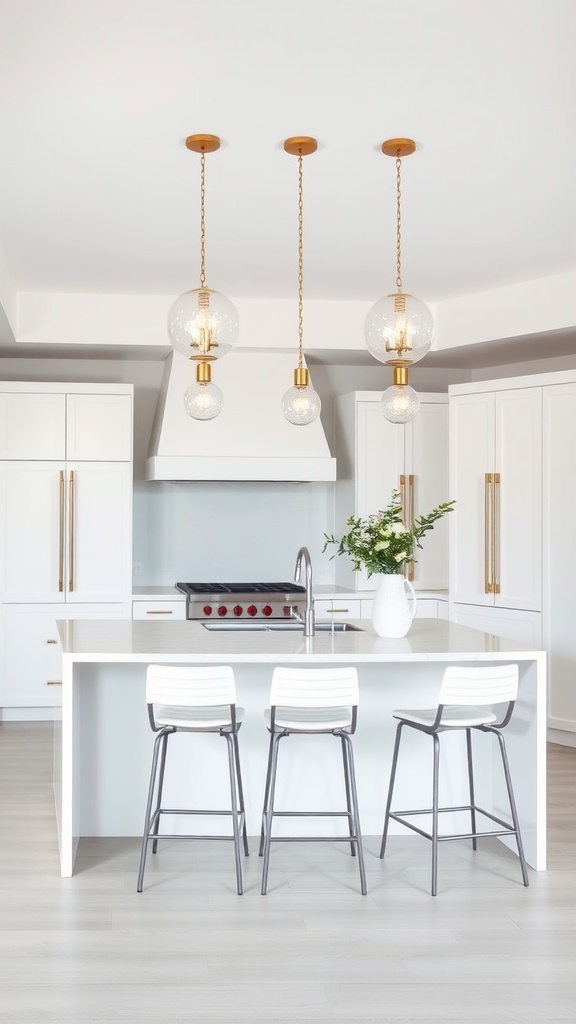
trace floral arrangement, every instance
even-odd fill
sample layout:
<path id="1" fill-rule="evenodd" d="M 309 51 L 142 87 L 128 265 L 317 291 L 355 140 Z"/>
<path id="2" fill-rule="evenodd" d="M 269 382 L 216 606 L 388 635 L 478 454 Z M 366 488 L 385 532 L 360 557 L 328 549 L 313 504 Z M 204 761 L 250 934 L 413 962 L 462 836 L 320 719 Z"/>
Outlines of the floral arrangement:
<path id="1" fill-rule="evenodd" d="M 373 574 L 403 574 L 407 562 L 414 560 L 414 547 L 422 547 L 421 538 L 433 528 L 436 521 L 454 508 L 455 500 L 442 503 L 426 515 L 415 518 L 411 528 L 405 527 L 399 491 L 394 490 L 392 494 L 391 501 L 387 508 L 365 518 L 350 517 L 345 524 L 351 528 L 340 540 L 331 535 L 325 534 L 324 552 L 331 543 L 338 546 L 334 555 L 348 554 L 352 558 L 354 572 L 365 568 L 369 577 Z"/>

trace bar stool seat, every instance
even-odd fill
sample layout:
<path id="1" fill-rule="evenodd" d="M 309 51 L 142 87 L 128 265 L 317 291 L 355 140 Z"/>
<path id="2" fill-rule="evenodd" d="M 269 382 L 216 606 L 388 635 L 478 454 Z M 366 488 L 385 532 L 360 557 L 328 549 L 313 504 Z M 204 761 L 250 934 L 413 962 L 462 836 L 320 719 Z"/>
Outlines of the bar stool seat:
<path id="1" fill-rule="evenodd" d="M 262 820 L 260 851 L 263 861 L 261 893 L 266 895 L 271 842 L 322 841 L 350 843 L 352 857 L 357 855 L 362 895 L 366 894 L 366 881 L 360 827 L 351 735 L 355 732 L 359 691 L 357 671 L 354 667 L 323 669 L 278 667 L 274 669 L 270 697 L 270 708 L 263 713 L 270 736 L 270 740 Z M 333 735 L 340 739 L 343 763 L 346 811 L 301 811 L 275 810 L 275 792 L 280 740 L 292 734 L 309 735 Z M 346 817 L 348 824 L 348 836 L 302 836 L 276 837 L 272 833 L 274 819 L 280 817 Z"/>
<path id="2" fill-rule="evenodd" d="M 241 857 L 241 833 L 245 856 L 249 854 L 246 830 L 244 801 L 239 757 L 238 734 L 244 715 L 244 709 L 236 706 L 236 690 L 233 669 L 229 666 L 178 666 L 150 665 L 147 670 L 146 698 L 151 729 L 157 733 L 154 745 L 137 886 L 137 891 L 142 892 L 148 845 L 152 841 L 152 852 L 156 854 L 159 840 L 232 840 L 234 845 L 238 895 L 243 893 Z M 213 733 L 223 737 L 227 744 L 231 802 L 230 809 L 167 808 L 162 806 L 162 800 L 169 737 L 177 733 Z M 230 816 L 232 823 L 232 835 L 214 835 L 168 834 L 160 832 L 160 822 L 163 815 Z"/>
<path id="3" fill-rule="evenodd" d="M 392 714 L 398 721 L 390 777 L 380 855 L 384 858 L 390 819 L 394 820 L 432 842 L 432 864 L 431 895 L 437 895 L 438 842 L 471 838 L 473 850 L 477 849 L 477 838 L 508 835 L 515 836 L 524 886 L 528 886 L 529 882 L 505 742 L 502 731 L 510 722 L 518 691 L 518 665 L 499 666 L 448 667 L 444 673 L 437 707 L 430 709 L 395 710 Z M 391 810 L 402 733 L 407 726 L 432 736 L 433 743 L 432 807 L 408 810 Z M 511 823 L 475 803 L 472 737 L 473 731 L 493 734 L 498 741 L 511 814 Z M 463 806 L 439 807 L 440 734 L 463 729 L 466 735 L 469 803 Z M 453 834 L 439 834 L 438 819 L 441 813 L 470 812 L 470 831 Z M 408 819 L 422 815 L 432 815 L 432 832 L 425 830 Z M 496 826 L 480 831 L 477 827 L 478 814 L 488 819 Z"/>

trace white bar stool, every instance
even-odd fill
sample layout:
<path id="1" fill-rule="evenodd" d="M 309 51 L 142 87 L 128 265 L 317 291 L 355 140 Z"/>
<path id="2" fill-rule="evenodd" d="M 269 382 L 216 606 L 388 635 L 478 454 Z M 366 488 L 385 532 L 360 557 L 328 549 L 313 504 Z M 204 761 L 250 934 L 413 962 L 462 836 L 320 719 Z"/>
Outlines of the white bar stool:
<path id="1" fill-rule="evenodd" d="M 241 832 L 245 856 L 249 853 L 246 831 L 244 801 L 239 757 L 238 734 L 245 710 L 236 706 L 236 690 L 233 669 L 228 666 L 183 667 L 179 666 L 151 665 L 147 668 L 146 697 L 151 728 L 158 733 L 154 746 L 137 887 L 138 893 L 142 891 L 148 844 L 152 841 L 152 851 L 156 853 L 159 839 L 232 840 L 234 844 L 238 895 L 243 893 L 241 857 Z M 179 733 L 215 733 L 223 737 L 227 744 L 231 799 L 230 810 L 169 809 L 161 806 L 169 736 Z M 161 815 L 176 815 L 231 816 L 233 835 L 202 835 L 160 834 Z"/>
<path id="2" fill-rule="evenodd" d="M 355 732 L 359 692 L 357 670 L 353 667 L 322 669 L 274 668 L 270 697 L 271 707 L 264 712 L 265 719 L 270 735 L 270 741 L 262 821 L 260 853 L 263 857 L 263 864 L 261 892 L 266 895 L 271 841 L 294 842 L 301 841 L 346 842 L 350 844 L 352 857 L 357 855 L 362 895 L 367 892 L 359 817 L 351 735 Z M 340 739 L 342 751 L 346 805 L 346 811 L 277 811 L 274 806 L 278 757 L 280 740 L 292 734 L 332 735 Z M 272 832 L 274 817 L 345 817 L 348 822 L 348 836 L 305 836 L 273 837 Z"/>
<path id="3" fill-rule="evenodd" d="M 392 715 L 399 720 L 394 747 L 380 856 L 384 858 L 390 818 L 397 821 L 432 842 L 432 868 L 431 895 L 437 894 L 437 854 L 439 842 L 460 839 L 471 839 L 474 851 L 479 837 L 515 835 L 524 886 L 529 884 L 528 876 L 504 738 L 501 732 L 510 722 L 518 690 L 518 665 L 513 665 L 472 667 L 448 667 L 444 673 L 437 708 L 423 710 L 395 710 Z M 431 735 L 433 742 L 432 808 L 424 809 L 392 811 L 391 807 L 401 738 L 404 727 L 409 727 Z M 492 734 L 498 739 L 511 813 L 511 824 L 475 804 L 472 746 L 472 731 Z M 466 735 L 469 795 L 469 804 L 457 807 L 438 807 L 440 739 L 440 733 L 464 730 Z M 444 812 L 468 811 L 470 815 L 470 832 L 439 835 L 438 830 L 438 816 Z M 423 814 L 432 815 L 432 832 L 427 832 L 406 818 Z M 483 815 L 499 827 L 483 831 L 477 830 L 477 815 Z M 494 713 L 496 704 L 501 706 L 499 716 Z"/>

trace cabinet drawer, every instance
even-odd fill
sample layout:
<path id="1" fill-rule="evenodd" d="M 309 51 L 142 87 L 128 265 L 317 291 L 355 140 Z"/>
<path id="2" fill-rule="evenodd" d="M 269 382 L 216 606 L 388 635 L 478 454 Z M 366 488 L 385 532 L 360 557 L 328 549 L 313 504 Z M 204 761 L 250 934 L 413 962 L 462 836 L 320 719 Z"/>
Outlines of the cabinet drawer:
<path id="1" fill-rule="evenodd" d="M 325 599 L 315 600 L 314 604 L 316 617 L 319 618 L 326 617 L 338 619 L 353 619 L 361 617 L 361 604 L 360 600 L 344 597 L 340 599 L 327 600 Z"/>
<path id="2" fill-rule="evenodd" d="M 172 599 L 162 600 L 151 601 L 133 601 L 132 606 L 132 616 L 133 620 L 157 619 L 174 619 L 183 620 L 187 617 L 185 613 L 186 607 L 185 600 Z"/>

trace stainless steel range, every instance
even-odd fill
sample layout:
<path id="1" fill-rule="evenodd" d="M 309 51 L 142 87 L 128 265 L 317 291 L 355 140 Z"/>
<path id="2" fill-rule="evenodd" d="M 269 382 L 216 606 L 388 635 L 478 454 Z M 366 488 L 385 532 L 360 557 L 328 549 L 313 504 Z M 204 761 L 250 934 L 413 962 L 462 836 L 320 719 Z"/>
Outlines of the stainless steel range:
<path id="1" fill-rule="evenodd" d="M 177 590 L 186 595 L 186 619 L 234 618 L 259 619 L 287 619 L 305 613 L 305 587 L 292 582 L 254 583 L 189 583 L 179 582 L 175 584 Z"/>

